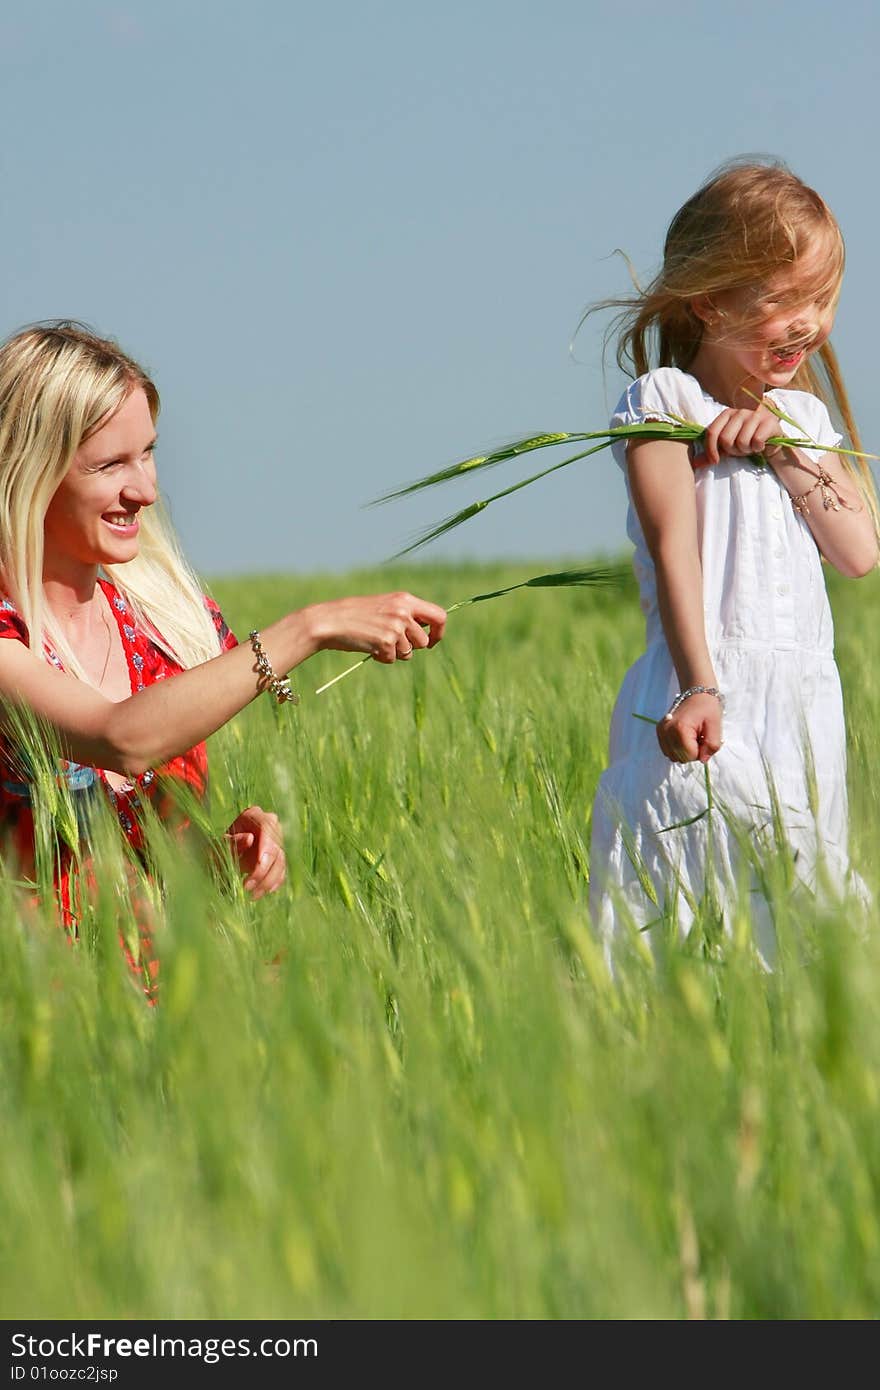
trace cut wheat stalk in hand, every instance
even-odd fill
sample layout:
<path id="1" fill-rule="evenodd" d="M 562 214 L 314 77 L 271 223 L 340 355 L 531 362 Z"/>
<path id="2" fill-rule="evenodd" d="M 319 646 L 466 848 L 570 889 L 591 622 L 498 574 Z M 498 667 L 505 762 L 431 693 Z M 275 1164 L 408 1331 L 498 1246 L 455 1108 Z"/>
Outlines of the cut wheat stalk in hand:
<path id="1" fill-rule="evenodd" d="M 468 606 L 504 596 L 524 588 L 554 588 L 599 586 L 620 582 L 626 572 L 623 568 L 606 568 L 578 569 L 540 575 L 491 591 L 471 596 L 453 604 L 446 609 L 448 615 Z M 372 659 L 368 654 L 316 690 L 315 694 L 320 695 Z"/>
<path id="2" fill-rule="evenodd" d="M 610 447 L 618 440 L 664 440 L 699 445 L 705 433 L 705 426 L 671 415 L 668 420 L 649 421 L 587 433 L 563 432 L 538 434 L 506 445 L 496 451 L 472 457 L 382 495 L 369 505 L 378 505 L 412 495 L 427 488 L 490 469 L 527 454 L 550 448 L 586 444 L 583 448 L 533 475 L 471 504 L 424 531 L 410 544 L 397 553 L 396 559 L 417 550 L 460 526 L 492 504 L 570 465 Z M 798 436 L 775 436 L 767 440 L 767 447 L 818 448 L 841 455 L 872 459 L 877 456 L 839 446 L 819 446 L 788 416 L 769 404 L 774 414 L 800 432 Z M 766 460 L 762 454 L 752 456 L 754 462 L 766 466 Z"/>

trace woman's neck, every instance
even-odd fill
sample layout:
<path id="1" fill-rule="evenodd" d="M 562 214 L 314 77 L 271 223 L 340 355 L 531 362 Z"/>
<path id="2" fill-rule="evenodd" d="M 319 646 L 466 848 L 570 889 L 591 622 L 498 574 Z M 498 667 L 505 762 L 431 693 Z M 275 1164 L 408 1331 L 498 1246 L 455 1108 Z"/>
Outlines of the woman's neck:
<path id="1" fill-rule="evenodd" d="M 43 576 L 43 590 L 46 603 L 63 628 L 68 630 L 90 624 L 94 609 L 99 567 L 90 565 L 64 566 L 52 566 L 44 563 Z"/>
<path id="2" fill-rule="evenodd" d="M 743 378 L 742 368 L 736 364 L 731 355 L 708 344 L 702 343 L 688 369 L 708 394 L 721 404 L 740 409 L 754 409 L 765 393 L 766 383 L 758 378 L 750 377 Z"/>

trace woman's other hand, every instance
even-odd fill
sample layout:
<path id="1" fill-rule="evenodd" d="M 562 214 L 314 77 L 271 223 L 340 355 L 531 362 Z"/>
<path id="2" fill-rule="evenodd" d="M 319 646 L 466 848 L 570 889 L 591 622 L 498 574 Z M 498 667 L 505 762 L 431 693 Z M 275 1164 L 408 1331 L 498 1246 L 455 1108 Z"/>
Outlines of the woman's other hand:
<path id="1" fill-rule="evenodd" d="M 397 660 L 409 660 L 414 649 L 434 646 L 444 635 L 446 612 L 436 605 L 403 591 L 383 595 L 351 597 L 312 605 L 304 612 L 308 618 L 316 650 L 337 650 L 367 653 L 377 661 L 389 664 Z"/>
<path id="2" fill-rule="evenodd" d="M 226 832 L 232 853 L 245 877 L 244 888 L 254 900 L 276 890 L 286 878 L 286 859 L 283 846 L 282 829 L 278 818 L 274 813 L 265 811 L 260 806 L 250 806 L 241 812 Z"/>

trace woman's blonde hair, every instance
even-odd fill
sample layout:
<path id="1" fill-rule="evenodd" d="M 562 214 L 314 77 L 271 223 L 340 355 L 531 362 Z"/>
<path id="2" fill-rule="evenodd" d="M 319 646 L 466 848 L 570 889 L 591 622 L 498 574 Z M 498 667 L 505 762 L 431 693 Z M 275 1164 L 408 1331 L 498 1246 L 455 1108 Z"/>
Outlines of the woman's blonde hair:
<path id="1" fill-rule="evenodd" d="M 713 174 L 674 216 L 667 232 L 662 268 L 650 284 L 633 295 L 604 301 L 595 308 L 620 308 L 607 336 L 616 338 L 616 359 L 623 371 L 639 376 L 660 365 L 689 370 L 700 345 L 704 326 L 693 307 L 694 300 L 737 288 L 760 286 L 776 273 L 791 268 L 819 243 L 826 253 L 815 257 L 810 276 L 801 275 L 788 296 L 793 304 L 808 297 L 833 307 L 839 294 L 846 256 L 839 226 L 824 200 L 779 161 L 731 161 Z M 792 387 L 816 395 L 837 413 L 854 451 L 863 448 L 832 343 L 827 342 L 804 361 L 792 380 Z M 877 497 L 868 461 L 842 459 L 874 517 L 875 527 L 880 526 Z"/>
<path id="2" fill-rule="evenodd" d="M 50 501 L 68 471 L 79 447 L 113 415 L 135 388 L 144 390 L 154 422 L 159 413 L 159 393 L 147 374 L 113 342 L 99 337 L 77 323 L 59 321 L 31 326 L 9 339 L 0 349 L 0 577 L 4 591 L 15 604 L 27 626 L 31 648 L 40 654 L 47 640 L 70 672 L 84 676 L 79 663 L 53 618 L 43 594 L 44 522 Z M 199 581 L 185 560 L 160 500 L 140 513 L 140 554 L 124 566 L 104 566 L 104 571 L 160 645 L 185 668 L 218 655 L 219 642 L 214 623 L 205 606 Z"/>

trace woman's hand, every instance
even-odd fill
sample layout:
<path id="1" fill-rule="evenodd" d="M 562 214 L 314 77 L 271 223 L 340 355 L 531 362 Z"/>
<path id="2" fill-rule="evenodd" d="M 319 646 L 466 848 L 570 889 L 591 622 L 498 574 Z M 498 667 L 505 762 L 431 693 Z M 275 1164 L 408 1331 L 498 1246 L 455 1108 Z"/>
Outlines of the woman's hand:
<path id="1" fill-rule="evenodd" d="M 780 435 L 782 428 L 779 419 L 765 405 L 759 405 L 752 409 L 728 408 L 722 411 L 706 429 L 702 442 L 707 464 L 716 465 L 722 457 L 744 457 L 765 453 L 768 439 Z"/>
<path id="2" fill-rule="evenodd" d="M 404 591 L 381 595 L 345 598 L 313 605 L 303 611 L 308 618 L 316 650 L 337 650 L 367 653 L 377 661 L 389 664 L 397 660 L 408 660 L 416 648 L 432 647 L 442 639 L 446 621 L 446 612 L 436 605 Z"/>
<path id="3" fill-rule="evenodd" d="M 680 704 L 673 714 L 665 716 L 656 726 L 658 741 L 662 751 L 671 761 L 682 762 L 700 761 L 706 764 L 722 745 L 722 706 L 717 696 L 697 694 L 689 697 Z"/>
<path id="4" fill-rule="evenodd" d="M 244 889 L 255 900 L 277 889 L 286 878 L 286 861 L 283 845 L 281 825 L 277 816 L 256 805 L 243 810 L 226 832 L 231 850 L 242 872 L 246 875 Z"/>

